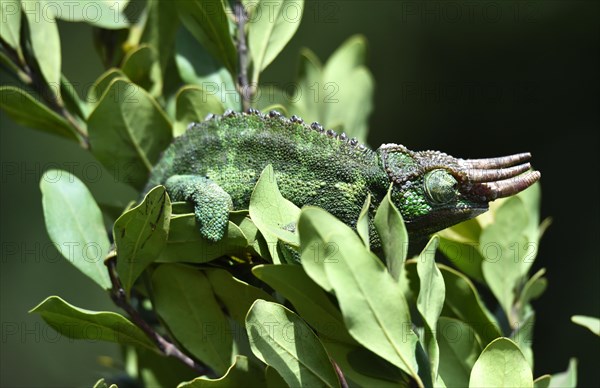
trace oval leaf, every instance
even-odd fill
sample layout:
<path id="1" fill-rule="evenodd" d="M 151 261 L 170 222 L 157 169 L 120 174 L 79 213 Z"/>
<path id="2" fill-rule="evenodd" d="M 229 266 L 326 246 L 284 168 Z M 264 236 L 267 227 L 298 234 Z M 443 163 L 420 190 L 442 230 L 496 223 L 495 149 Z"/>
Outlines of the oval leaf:
<path id="1" fill-rule="evenodd" d="M 131 185 L 139 189 L 143 188 L 154 163 L 158 160 L 160 154 L 171 141 L 171 125 L 165 114 L 155 101 L 141 87 L 121 79 L 115 79 L 111 83 L 101 100 L 89 117 L 88 124 L 91 148 L 93 153 L 113 175 L 117 180 Z"/>
<path id="2" fill-rule="evenodd" d="M 128 295 L 135 281 L 148 265 L 156 259 L 166 244 L 171 214 L 171 203 L 164 186 L 157 186 L 147 194 L 141 204 L 126 212 L 117 219 L 113 228 L 113 234 L 117 252 L 117 270 L 124 289 Z"/>
<path id="3" fill-rule="evenodd" d="M 126 9 L 127 1 L 117 0 L 104 0 L 100 1 L 88 0 L 74 2 L 71 0 L 51 0 L 52 7 L 47 7 L 54 10 L 54 17 L 73 22 L 85 22 L 95 26 L 107 29 L 118 29 L 127 28 L 130 23 L 126 15 L 122 12 Z"/>
<path id="4" fill-rule="evenodd" d="M 176 120 L 173 129 L 174 136 L 178 136 L 184 133 L 190 123 L 204 120 L 208 114 L 222 114 L 225 110 L 223 103 L 213 94 L 206 93 L 203 89 L 193 86 L 186 86 L 179 90 L 176 99 Z"/>
<path id="5" fill-rule="evenodd" d="M 362 241 L 352 229 L 322 209 L 314 207 L 304 207 L 301 213 L 299 224 L 302 250 L 302 264 L 305 269 L 312 267 L 313 256 L 305 254 L 308 249 L 308 243 L 323 247 L 330 245 L 335 246 L 335 253 L 322 260 L 321 269 L 339 302 L 346 326 L 351 335 L 365 347 L 400 368 L 420 382 L 415 355 L 418 339 L 412 328 L 409 310 L 402 290 L 377 257 L 366 249 Z M 317 281 L 324 275 L 320 273 L 316 278 L 307 270 L 308 275 Z"/>
<path id="6" fill-rule="evenodd" d="M 122 315 L 112 312 L 99 312 L 82 309 L 74 306 L 56 296 L 50 296 L 29 312 L 40 314 L 44 321 L 60 333 L 70 338 L 90 340 L 98 340 L 114 342 L 124 345 L 130 345 L 155 351 L 155 346 L 141 330 Z"/>
<path id="7" fill-rule="evenodd" d="M 178 341 L 196 357 L 204 362 L 218 373 L 225 373 L 231 365 L 231 355 L 233 343 L 229 323 L 216 300 L 209 282 L 205 275 L 191 267 L 172 264 L 165 264 L 158 267 L 153 273 L 152 280 L 156 309 L 158 313 Z"/>
<path id="8" fill-rule="evenodd" d="M 476 333 L 469 325 L 459 320 L 445 317 L 440 317 L 438 321 L 437 330 L 437 338 L 439 346 L 439 357 L 441 361 L 439 367 L 439 374 L 443 379 L 444 383 L 449 387 L 464 387 L 468 386 L 471 371 L 482 349 L 477 339 Z"/>
<path id="9" fill-rule="evenodd" d="M 74 140 L 78 139 L 76 133 L 67 121 L 41 103 L 35 98 L 24 90 L 11 86 L 0 86 L 0 106 L 9 117 L 17 123 L 24 126 L 40 130 Z"/>
<path id="10" fill-rule="evenodd" d="M 533 387 L 533 377 L 531 369 L 522 352 L 514 342 L 507 338 L 502 337 L 491 342 L 483 351 L 474 365 L 470 375 L 469 387 L 479 388 L 486 387 L 494 388 L 507 387 Z"/>
<path id="11" fill-rule="evenodd" d="M 575 315 L 570 318 L 572 322 L 588 329 L 593 333 L 598 336 L 600 336 L 600 319 L 594 317 L 579 315 Z"/>
<path id="12" fill-rule="evenodd" d="M 391 200 L 391 186 L 387 194 L 381 202 L 374 217 L 374 224 L 377 231 L 380 236 L 388 270 L 393 278 L 398 281 L 402 269 L 407 256 L 408 244 L 408 235 L 401 214 Z"/>
<path id="13" fill-rule="evenodd" d="M 265 386 L 266 382 L 263 370 L 254 363 L 250 362 L 247 357 L 241 355 L 237 355 L 234 362 L 224 375 L 217 379 L 211 379 L 204 377 L 198 377 L 193 380 L 180 383 L 177 388 L 217 388 L 250 387 L 260 387 Z"/>
<path id="14" fill-rule="evenodd" d="M 297 30 L 301 22 L 304 5 L 304 0 L 281 0 L 277 1 L 265 0 L 260 0 L 254 9 L 248 24 L 248 38 L 249 50 L 253 63 L 253 70 L 252 83 L 258 84 L 259 75 L 277 56 L 283 49 Z"/>
<path id="15" fill-rule="evenodd" d="M 208 51 L 222 62 L 229 71 L 231 75 L 235 78 L 237 64 L 236 51 L 230 32 L 229 25 L 229 19 L 226 13 L 222 0 L 190 0 L 186 1 L 179 1 L 176 3 L 181 20 L 184 25 L 201 44 Z"/>
<path id="16" fill-rule="evenodd" d="M 104 289 L 111 289 L 111 283 L 104 259 L 109 252 L 110 244 L 104 224 L 101 211 L 87 188 L 80 180 L 68 172 L 59 170 L 49 170 L 42 177 L 40 185 L 45 222 L 47 231 L 52 241 L 67 260 Z"/>
<path id="17" fill-rule="evenodd" d="M 20 46 L 21 16 L 21 2 L 18 0 L 4 0 L 0 8 L 0 20 L 3 20 L 0 24 L 0 37 L 12 48 L 19 51 L 19 56 L 22 57 Z"/>
<path id="18" fill-rule="evenodd" d="M 24 12 L 28 23 L 31 44 L 34 56 L 39 65 L 42 74 L 46 82 L 50 89 L 55 95 L 59 96 L 60 87 L 61 65 L 61 50 L 59 33 L 57 24 L 52 11 L 52 7 L 45 7 L 43 3 L 39 1 L 27 1 L 22 3 Z"/>
<path id="19" fill-rule="evenodd" d="M 261 300 L 257 300 L 250 309 L 246 318 L 246 328 L 254 355 L 277 370 L 290 387 L 318 386 L 337 387 L 339 383 L 337 375 L 329 358 L 320 341 L 308 326 L 293 312 L 278 304 Z"/>

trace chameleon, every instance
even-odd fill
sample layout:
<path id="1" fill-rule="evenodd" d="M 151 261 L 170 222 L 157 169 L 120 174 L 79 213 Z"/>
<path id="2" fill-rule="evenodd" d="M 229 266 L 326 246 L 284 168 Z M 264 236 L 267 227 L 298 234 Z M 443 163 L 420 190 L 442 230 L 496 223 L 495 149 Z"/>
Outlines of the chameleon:
<path id="1" fill-rule="evenodd" d="M 297 116 L 285 117 L 275 110 L 265 114 L 251 108 L 246 112 L 227 111 L 221 115 L 209 115 L 203 122 L 195 122 L 165 150 L 152 171 L 145 192 L 157 185 L 164 185 L 171 199 L 191 203 L 202 236 L 211 241 L 218 241 L 225 235 L 230 209 L 247 209 L 253 189 L 262 171 L 268 164 L 272 165 L 276 181 L 283 197 L 300 207 L 310 205 L 321 207 L 354 228 L 368 194 L 373 199 L 372 203 L 379 203 L 390 190 L 391 200 L 403 217 L 409 238 L 423 237 L 481 214 L 487 210 L 491 201 L 516 194 L 540 180 L 540 171 L 531 171 L 530 152 L 485 159 L 459 159 L 438 151 L 412 151 L 400 144 L 384 144 L 374 150 L 343 133 L 338 134 L 316 122 L 308 124 Z"/>

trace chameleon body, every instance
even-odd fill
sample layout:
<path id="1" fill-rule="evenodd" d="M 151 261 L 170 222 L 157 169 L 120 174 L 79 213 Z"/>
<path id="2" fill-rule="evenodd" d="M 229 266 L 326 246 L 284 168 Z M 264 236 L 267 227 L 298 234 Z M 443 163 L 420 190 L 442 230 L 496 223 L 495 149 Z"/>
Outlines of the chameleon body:
<path id="1" fill-rule="evenodd" d="M 159 184 L 165 185 L 171 198 L 176 201 L 188 201 L 194 206 L 196 218 L 202 235 L 209 240 L 218 241 L 225 234 L 229 211 L 233 209 L 247 209 L 253 188 L 264 168 L 271 163 L 282 196 L 299 206 L 310 205 L 322 207 L 347 224 L 354 227 L 366 198 L 370 193 L 373 204 L 379 204 L 392 185 L 391 199 L 403 216 L 409 235 L 426 235 L 476 216 L 487 210 L 489 202 L 497 198 L 512 195 L 532 185 L 540 176 L 539 172 L 531 172 L 529 163 L 523 163 L 531 156 L 527 153 L 489 159 L 463 160 L 435 151 L 413 152 L 401 145 L 385 144 L 374 150 L 345 135 L 326 130 L 318 123 L 306 124 L 295 115 L 288 119 L 273 111 L 266 115 L 252 109 L 245 113 L 227 112 L 221 116 L 213 116 L 202 122 L 191 124 L 185 133 L 169 146 L 153 170 L 146 189 Z"/>

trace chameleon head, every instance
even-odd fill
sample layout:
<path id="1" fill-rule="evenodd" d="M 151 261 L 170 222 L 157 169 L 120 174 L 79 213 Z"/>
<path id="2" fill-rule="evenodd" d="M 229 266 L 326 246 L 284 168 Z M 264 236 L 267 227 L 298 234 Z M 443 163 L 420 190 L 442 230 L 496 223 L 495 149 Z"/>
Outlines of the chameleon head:
<path id="1" fill-rule="evenodd" d="M 527 161 L 532 156 L 528 153 L 524 153 L 488 159 L 459 159 L 437 151 L 428 151 L 414 152 L 401 145 L 393 144 L 384 144 L 377 151 L 381 163 L 393 185 L 392 200 L 403 216 L 408 231 L 412 234 L 429 234 L 474 217 L 486 211 L 490 201 L 516 194 L 535 183 L 540 177 L 539 171 L 531 171 L 531 166 Z"/>

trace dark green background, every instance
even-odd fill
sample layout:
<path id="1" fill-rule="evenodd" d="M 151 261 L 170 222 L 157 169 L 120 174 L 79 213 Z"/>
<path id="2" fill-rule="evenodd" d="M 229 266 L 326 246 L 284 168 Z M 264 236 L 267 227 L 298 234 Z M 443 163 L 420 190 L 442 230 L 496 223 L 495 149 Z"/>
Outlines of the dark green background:
<path id="1" fill-rule="evenodd" d="M 553 223 L 542 240 L 534 269 L 548 268 L 549 288 L 540 300 L 533 302 L 538 314 L 534 341 L 535 375 L 563 371 L 572 355 L 580 359 L 580 386 L 598 385 L 596 360 L 600 359 L 600 340 L 568 320 L 574 314 L 600 316 L 600 258 L 595 248 L 600 237 L 598 175 L 599 123 L 599 2 L 589 1 L 457 1 L 402 2 L 398 1 L 325 1 L 307 3 L 304 19 L 296 37 L 266 73 L 263 80 L 286 85 L 295 75 L 298 49 L 303 46 L 313 49 L 323 61 L 351 34 L 363 33 L 369 41 L 369 66 L 376 80 L 375 109 L 370 121 L 369 143 L 374 146 L 387 142 L 401 143 L 412 149 L 438 149 L 459 157 L 483 157 L 530 151 L 534 156 L 533 165 L 542 172 L 542 217 L 552 216 Z M 47 168 L 73 169 L 77 175 L 96 181 L 89 185 L 97 200 L 109 199 L 117 190 L 119 198 L 133 197 L 133 193 L 116 185 L 104 170 L 100 180 L 95 180 L 98 164 L 75 144 L 16 125 L 2 115 L 0 132 L 2 169 L 1 182 L 1 355 L 0 386 L 87 386 L 111 369 L 97 364 L 98 355 L 118 356 L 116 347 L 101 343 L 71 341 L 58 335 L 37 317 L 25 313 L 48 295 L 57 294 L 76 305 L 92 309 L 113 309 L 108 297 L 50 249 L 44 226 L 38 180 Z M 60 23 L 64 71 L 81 93 L 102 71 L 91 42 L 92 29 L 84 24 Z"/>

